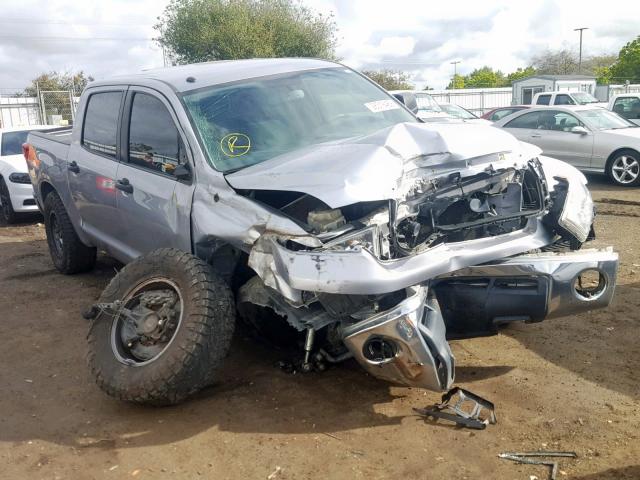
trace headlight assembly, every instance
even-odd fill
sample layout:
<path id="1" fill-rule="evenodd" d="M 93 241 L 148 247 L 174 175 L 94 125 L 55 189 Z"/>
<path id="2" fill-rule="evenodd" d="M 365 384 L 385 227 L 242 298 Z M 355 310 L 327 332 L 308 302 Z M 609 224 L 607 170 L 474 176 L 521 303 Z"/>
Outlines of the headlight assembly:
<path id="1" fill-rule="evenodd" d="M 561 214 L 558 219 L 558 224 L 574 236 L 580 243 L 585 242 L 589 234 L 594 218 L 594 211 L 592 197 L 585 184 L 579 181 L 568 181 L 568 188 Z"/>
<path id="2" fill-rule="evenodd" d="M 28 173 L 24 173 L 14 172 L 9 175 L 9 180 L 14 183 L 23 184 L 30 184 L 31 180 Z"/>

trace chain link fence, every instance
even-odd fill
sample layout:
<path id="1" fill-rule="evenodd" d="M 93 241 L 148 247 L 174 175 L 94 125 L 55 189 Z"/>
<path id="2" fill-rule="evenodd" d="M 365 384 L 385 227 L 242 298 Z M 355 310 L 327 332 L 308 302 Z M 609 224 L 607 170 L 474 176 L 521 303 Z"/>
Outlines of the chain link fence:
<path id="1" fill-rule="evenodd" d="M 40 91 L 39 99 L 41 107 L 41 111 L 43 123 L 50 125 L 73 125 L 75 118 L 75 108 L 74 99 L 71 91 Z"/>
<path id="2" fill-rule="evenodd" d="M 45 124 L 61 126 L 71 126 L 75 120 L 75 113 L 79 100 L 79 96 L 74 96 L 72 91 L 64 90 L 60 91 L 40 91 L 37 96 L 31 97 L 20 94 L 10 94 L 0 93 L 0 128 L 14 128 Z"/>

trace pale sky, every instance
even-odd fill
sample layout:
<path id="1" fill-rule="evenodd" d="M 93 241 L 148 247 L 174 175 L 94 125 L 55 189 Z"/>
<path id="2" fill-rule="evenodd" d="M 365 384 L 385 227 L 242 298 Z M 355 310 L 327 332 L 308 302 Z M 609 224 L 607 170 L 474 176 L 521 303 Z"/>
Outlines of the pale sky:
<path id="1" fill-rule="evenodd" d="M 583 40 L 583 55 L 615 53 L 627 42 L 640 35 L 640 1 L 547 0 L 532 2 L 493 0 L 428 1 L 424 0 L 305 0 L 305 4 L 323 13 L 333 12 L 338 26 L 338 54 L 346 65 L 360 69 L 400 69 L 408 72 L 418 87 L 444 88 L 454 72 L 450 61 L 459 60 L 458 72 L 464 74 L 485 65 L 500 69 L 506 73 L 527 65 L 532 56 L 548 48 L 578 48 L 578 34 L 573 28 L 587 27 Z M 162 52 L 152 39 L 156 34 L 152 27 L 168 0 L 0 0 L 0 93 L 22 88 L 41 72 L 53 70 L 83 70 L 98 79 L 163 65 Z"/>

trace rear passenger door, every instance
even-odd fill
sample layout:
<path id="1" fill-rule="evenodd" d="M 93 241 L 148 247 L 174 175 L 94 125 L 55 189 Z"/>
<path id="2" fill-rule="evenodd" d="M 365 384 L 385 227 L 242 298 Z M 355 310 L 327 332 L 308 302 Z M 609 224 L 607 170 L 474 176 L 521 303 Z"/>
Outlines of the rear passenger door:
<path id="1" fill-rule="evenodd" d="M 191 234 L 190 215 L 193 186 L 192 179 L 183 174 L 192 169 L 184 135 L 171 106 L 164 96 L 153 90 L 141 87 L 131 87 L 128 92 L 124 109 L 121 139 L 123 153 L 115 184 L 118 210 L 120 216 L 122 241 L 127 249 L 126 255 L 133 258 L 158 248 L 172 247 L 191 252 Z M 182 173 L 182 178 L 176 178 Z"/>
<path id="2" fill-rule="evenodd" d="M 125 96 L 125 87 L 103 87 L 91 89 L 84 112 L 84 116 L 80 141 L 71 143 L 67 160 L 67 174 L 72 200 L 80 217 L 81 228 L 102 248 L 107 248 L 117 242 L 117 234 L 116 230 L 118 219 L 116 204 L 115 180 L 118 167 L 119 148 L 118 143 L 121 109 Z"/>

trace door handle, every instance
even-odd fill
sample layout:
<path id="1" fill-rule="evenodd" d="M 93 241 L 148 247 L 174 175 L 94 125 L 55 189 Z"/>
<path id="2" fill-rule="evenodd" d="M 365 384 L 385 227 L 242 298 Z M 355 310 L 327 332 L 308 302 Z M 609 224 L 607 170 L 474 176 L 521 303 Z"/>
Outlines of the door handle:
<path id="1" fill-rule="evenodd" d="M 73 173 L 78 174 L 80 171 L 80 169 L 76 161 L 72 161 L 68 166 L 68 170 Z"/>
<path id="2" fill-rule="evenodd" d="M 120 190 L 127 193 L 133 193 L 133 186 L 132 186 L 127 178 L 123 178 L 118 180 L 117 181 L 115 187 Z"/>
<path id="3" fill-rule="evenodd" d="M 539 134 L 533 134 L 532 133 L 531 138 L 540 138 L 543 136 Z"/>

